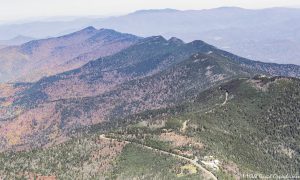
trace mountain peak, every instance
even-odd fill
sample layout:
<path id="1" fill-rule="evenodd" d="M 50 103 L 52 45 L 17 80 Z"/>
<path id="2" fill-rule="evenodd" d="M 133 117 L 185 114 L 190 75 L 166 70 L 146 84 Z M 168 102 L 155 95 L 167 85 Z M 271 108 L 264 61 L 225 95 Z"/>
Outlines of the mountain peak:
<path id="1" fill-rule="evenodd" d="M 173 43 L 179 45 L 185 44 L 183 40 L 180 39 L 175 37 L 171 37 L 168 41 L 168 42 Z"/>
<path id="2" fill-rule="evenodd" d="M 132 13 L 130 14 L 141 14 L 156 13 L 167 13 L 178 12 L 179 10 L 168 8 L 164 9 L 151 9 L 139 10 Z"/>
<path id="3" fill-rule="evenodd" d="M 89 26 L 79 31 L 89 31 L 94 32 L 92 31 L 97 31 L 97 29 L 96 28 L 92 26 Z"/>
<path id="4" fill-rule="evenodd" d="M 214 9 L 221 10 L 246 10 L 244 8 L 233 6 L 225 6 L 216 8 Z"/>
<path id="5" fill-rule="evenodd" d="M 98 30 L 92 26 L 89 26 L 85 28 L 78 31 L 76 31 L 72 33 L 58 37 L 59 38 L 73 37 L 78 35 L 85 34 L 95 34 Z"/>
<path id="6" fill-rule="evenodd" d="M 139 39 L 140 38 L 134 35 L 123 33 L 116 31 L 112 29 L 107 29 L 103 28 L 98 30 L 97 29 L 96 33 L 87 40 L 94 42 L 95 41 L 99 41 L 105 39 L 107 41 L 112 41 L 118 39 L 128 39 L 126 40 L 132 39 L 130 40 L 135 41 Z"/>
<path id="7" fill-rule="evenodd" d="M 110 29 L 102 28 L 98 30 L 98 32 L 109 33 L 120 33 L 122 32 L 118 32 L 112 29 Z"/>
<path id="8" fill-rule="evenodd" d="M 209 44 L 208 44 L 205 42 L 201 40 L 196 40 L 194 41 L 193 41 L 189 43 L 188 44 L 188 45 L 200 47 L 199 46 L 203 47 L 201 46 L 205 47 L 208 47 L 212 49 L 216 48 L 215 47 Z"/>
<path id="9" fill-rule="evenodd" d="M 157 36 L 153 36 L 145 38 L 140 42 L 142 43 L 163 43 L 168 42 L 163 36 L 159 35 Z"/>

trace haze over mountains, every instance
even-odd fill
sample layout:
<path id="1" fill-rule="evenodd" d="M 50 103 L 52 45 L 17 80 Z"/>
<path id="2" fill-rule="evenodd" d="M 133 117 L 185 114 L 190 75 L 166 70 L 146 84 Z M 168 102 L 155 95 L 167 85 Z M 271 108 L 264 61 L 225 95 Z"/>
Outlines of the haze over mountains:
<path id="1" fill-rule="evenodd" d="M 1 45 L 3 46 L 7 46 L 18 45 L 34 40 L 34 38 L 23 36 L 17 36 L 11 39 L 3 40 L 0 41 L 0 47 Z"/>
<path id="2" fill-rule="evenodd" d="M 127 32 L 143 36 L 148 36 L 154 33 L 160 34 L 166 37 L 174 36 L 182 39 L 186 41 L 191 41 L 195 39 L 200 39 L 218 47 L 250 59 L 282 63 L 287 63 L 300 64 L 299 26 L 300 10 L 296 9 L 277 8 L 257 10 L 250 10 L 238 8 L 217 8 L 217 9 L 189 11 L 163 10 L 157 10 L 141 11 L 118 18 L 112 18 L 99 22 L 99 26 L 112 28 L 123 32 Z"/>
<path id="3" fill-rule="evenodd" d="M 97 19 L 92 18 L 80 19 L 68 22 L 35 22 L 18 25 L 4 25 L 0 26 L 0 39 L 23 35 L 37 38 L 51 36 L 55 36 L 72 32 L 87 26 L 92 25 L 98 28 L 109 28 L 145 37 L 156 35 L 162 35 L 167 38 L 174 37 L 180 38 L 187 42 L 197 39 L 203 40 L 222 49 L 224 49 L 235 54 L 255 60 L 270 62 L 300 64 L 299 26 L 300 9 L 290 8 L 276 8 L 256 10 L 252 10 L 230 7 L 219 8 L 204 10 L 196 10 L 180 11 L 171 9 L 159 10 L 144 10 L 122 16 Z"/>

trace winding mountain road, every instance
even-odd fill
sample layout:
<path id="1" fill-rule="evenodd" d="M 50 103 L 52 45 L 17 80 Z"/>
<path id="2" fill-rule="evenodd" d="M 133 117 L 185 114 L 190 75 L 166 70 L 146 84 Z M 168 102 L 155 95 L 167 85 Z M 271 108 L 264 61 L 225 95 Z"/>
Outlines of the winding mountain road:
<path id="1" fill-rule="evenodd" d="M 123 142 L 135 144 L 143 147 L 143 148 L 151 150 L 175 157 L 179 159 L 181 159 L 189 162 L 195 166 L 201 171 L 203 176 L 205 180 L 217 180 L 217 178 L 209 171 L 203 167 L 197 162 L 198 160 L 198 158 L 196 156 L 194 160 L 192 159 L 190 159 L 180 155 L 172 153 L 158 149 L 156 149 L 152 147 L 145 145 L 134 142 L 124 140 Z M 103 134 L 99 136 L 101 137 L 99 138 L 107 140 L 117 141 L 117 139 L 109 138 L 104 135 L 106 134 Z"/>

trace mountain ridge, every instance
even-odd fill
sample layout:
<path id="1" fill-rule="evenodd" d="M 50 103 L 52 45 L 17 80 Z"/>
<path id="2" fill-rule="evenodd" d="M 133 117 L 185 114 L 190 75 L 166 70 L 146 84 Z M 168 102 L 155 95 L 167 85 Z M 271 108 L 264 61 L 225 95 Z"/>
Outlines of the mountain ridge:
<path id="1" fill-rule="evenodd" d="M 128 34 L 124 34 L 108 29 L 102 29 L 98 30 L 92 27 L 88 27 L 84 29 L 67 35 L 56 38 L 50 38 L 39 40 L 34 40 L 26 43 L 19 46 L 9 47 L 0 50 L 0 61 L 4 64 L 0 70 L 1 77 L 0 81 L 4 82 L 11 81 L 35 81 L 39 79 L 43 76 L 47 76 L 79 67 L 87 62 L 96 58 L 113 54 L 137 42 L 141 38 L 136 36 Z"/>
<path id="2" fill-rule="evenodd" d="M 79 32 L 84 43 L 103 42 L 115 43 L 135 39 L 134 43 L 110 55 L 93 59 L 77 68 L 41 78 L 37 82 L 0 84 L 0 178 L 31 178 L 47 177 L 64 179 L 81 177 L 86 178 L 130 179 L 146 177 L 162 179 L 186 178 L 191 179 L 207 178 L 199 166 L 206 169 L 219 179 L 240 179 L 242 174 L 253 173 L 265 174 L 280 173 L 299 174 L 299 141 L 298 122 L 300 95 L 300 67 L 295 65 L 285 65 L 259 62 L 247 59 L 217 48 L 201 40 L 186 43 L 178 38 L 167 39 L 160 35 L 136 39 L 136 36 L 118 33 L 112 30 L 99 30 L 89 27 L 81 31 L 63 38 L 59 47 L 55 46 L 55 52 L 65 52 L 64 48 L 73 43 L 64 39 L 77 38 Z M 28 54 L 39 52 L 39 40 L 28 45 Z"/>
<path id="3" fill-rule="evenodd" d="M 276 71 L 277 65 L 251 61 L 220 50 L 202 41 L 198 40 L 184 44 L 168 40 L 159 35 L 138 40 L 138 42 L 113 55 L 91 61 L 79 68 L 56 75 L 43 78 L 35 83 L 12 85 L 12 94 L 2 96 L 1 112 L 3 127 L 11 127 L 8 135 L 2 134 L 2 138 L 7 138 L 7 143 L 0 145 L 5 148 L 14 147 L 23 148 L 44 145 L 52 141 L 48 139 L 56 127 L 57 136 L 66 138 L 68 133 L 74 129 L 102 122 L 103 123 L 115 118 L 119 118 L 150 110 L 165 108 L 175 105 L 183 101 L 192 101 L 195 94 L 238 77 L 252 77 L 256 74 L 277 75 L 289 75 L 290 71 L 285 69 L 286 65 L 280 66 L 281 71 Z M 17 133 L 13 129 L 18 128 L 23 120 L 27 125 Z M 16 139 L 12 141 L 9 134 L 13 134 Z M 38 116 L 37 112 L 44 112 Z M 32 122 L 36 128 L 31 127 Z"/>

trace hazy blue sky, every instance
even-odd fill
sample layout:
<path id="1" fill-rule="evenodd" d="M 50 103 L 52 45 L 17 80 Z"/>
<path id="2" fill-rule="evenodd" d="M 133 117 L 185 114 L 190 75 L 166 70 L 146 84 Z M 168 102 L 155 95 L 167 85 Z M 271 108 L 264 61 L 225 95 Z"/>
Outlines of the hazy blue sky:
<path id="1" fill-rule="evenodd" d="M 116 15 L 131 12 L 140 9 L 172 8 L 185 10 L 186 9 L 201 9 L 218 7 L 223 6 L 235 6 L 247 8 L 262 8 L 279 6 L 290 7 L 300 7 L 300 0 L 0 0 L 0 20 L 9 20 L 22 19 L 30 17 L 49 16 L 67 16 L 98 15 Z"/>

